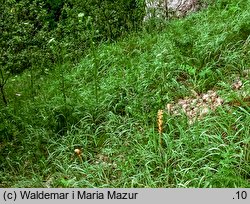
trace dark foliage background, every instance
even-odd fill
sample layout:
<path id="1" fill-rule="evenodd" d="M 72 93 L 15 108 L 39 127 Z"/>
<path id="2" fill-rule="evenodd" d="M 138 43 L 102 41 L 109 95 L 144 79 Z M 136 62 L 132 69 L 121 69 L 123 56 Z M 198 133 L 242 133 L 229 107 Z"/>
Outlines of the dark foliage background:
<path id="1" fill-rule="evenodd" d="M 129 31 L 134 30 L 138 30 L 142 21 L 144 10 L 144 1 L 140 0 L 119 0 L 115 1 L 105 0 L 86 0 L 84 1 L 78 0 L 1 0 L 0 15 L 0 44 L 1 48 L 0 55 L 0 65 L 2 70 L 9 71 L 14 74 L 19 73 L 37 63 L 41 67 L 51 67 L 55 61 L 59 60 L 57 52 L 63 50 L 72 61 L 77 61 L 78 57 L 84 53 L 92 42 L 100 42 L 108 40 L 115 40 Z"/>

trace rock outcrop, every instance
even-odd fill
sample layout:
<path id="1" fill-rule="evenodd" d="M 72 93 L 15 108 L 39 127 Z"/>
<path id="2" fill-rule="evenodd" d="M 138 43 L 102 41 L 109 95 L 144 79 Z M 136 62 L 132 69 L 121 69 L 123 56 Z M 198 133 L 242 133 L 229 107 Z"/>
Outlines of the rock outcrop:
<path id="1" fill-rule="evenodd" d="M 199 1 L 197 0 L 146 0 L 146 15 L 144 19 L 145 20 L 147 20 L 153 17 L 168 19 L 172 17 L 182 17 L 186 15 L 191 12 L 197 11 L 200 7 Z"/>

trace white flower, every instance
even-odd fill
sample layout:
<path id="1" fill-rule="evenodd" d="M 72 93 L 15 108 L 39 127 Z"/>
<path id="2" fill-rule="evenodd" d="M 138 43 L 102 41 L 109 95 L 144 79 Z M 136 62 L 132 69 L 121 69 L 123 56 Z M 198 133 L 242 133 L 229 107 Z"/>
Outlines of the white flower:
<path id="1" fill-rule="evenodd" d="M 84 16 L 84 13 L 79 13 L 78 16 L 80 18 Z"/>

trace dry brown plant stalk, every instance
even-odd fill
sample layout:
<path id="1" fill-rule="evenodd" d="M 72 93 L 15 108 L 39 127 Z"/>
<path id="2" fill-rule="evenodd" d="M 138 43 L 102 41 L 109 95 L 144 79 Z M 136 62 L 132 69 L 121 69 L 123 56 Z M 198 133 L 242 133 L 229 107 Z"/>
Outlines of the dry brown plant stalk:
<path id="1" fill-rule="evenodd" d="M 160 135 L 159 140 L 160 146 L 162 144 L 162 140 L 161 136 L 163 131 L 163 110 L 158 110 L 157 116 L 158 122 L 157 120 L 158 126 L 158 131 Z"/>

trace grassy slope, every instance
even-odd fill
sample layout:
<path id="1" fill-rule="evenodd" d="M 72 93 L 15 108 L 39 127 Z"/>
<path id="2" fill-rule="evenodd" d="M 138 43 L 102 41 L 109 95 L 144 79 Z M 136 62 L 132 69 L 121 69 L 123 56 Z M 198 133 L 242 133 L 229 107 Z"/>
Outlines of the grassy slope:
<path id="1" fill-rule="evenodd" d="M 0 165 L 0 187 L 250 187 L 250 125 L 249 103 L 239 102 L 250 95 L 249 77 L 243 75 L 243 70 L 250 68 L 249 43 L 250 1 L 242 1 L 238 4 L 232 3 L 226 7 L 220 6 L 210 8 L 181 20 L 173 20 L 160 32 L 144 32 L 133 34 L 114 44 L 104 44 L 84 58 L 79 65 L 74 67 L 67 63 L 58 64 L 55 70 L 40 74 L 41 67 L 11 79 L 6 90 L 10 101 L 9 107 L 1 109 L 1 132 L 3 139 L 0 145 L 1 156 Z M 164 115 L 164 129 L 162 146 L 159 145 L 159 136 L 157 130 L 157 111 L 164 108 L 167 103 L 192 94 L 191 90 L 201 93 L 210 89 L 216 90 L 225 101 L 225 105 L 195 124 L 189 126 L 185 116 L 175 117 Z M 232 81 L 238 76 L 243 80 L 244 86 L 240 91 L 231 90 Z M 74 155 L 74 148 L 83 148 L 82 160 Z M 34 82 L 32 89 L 30 74 Z"/>

